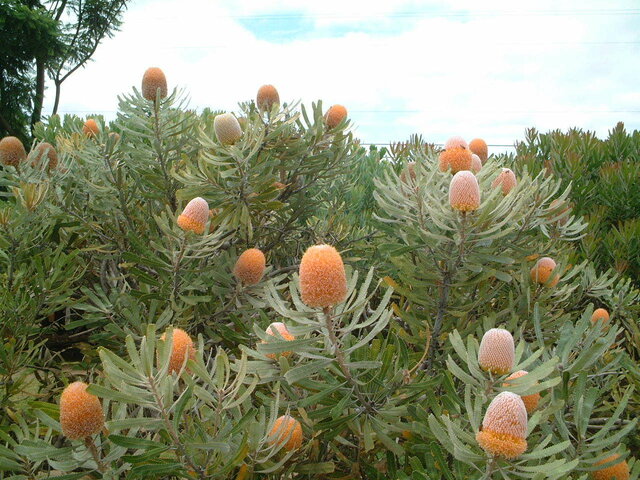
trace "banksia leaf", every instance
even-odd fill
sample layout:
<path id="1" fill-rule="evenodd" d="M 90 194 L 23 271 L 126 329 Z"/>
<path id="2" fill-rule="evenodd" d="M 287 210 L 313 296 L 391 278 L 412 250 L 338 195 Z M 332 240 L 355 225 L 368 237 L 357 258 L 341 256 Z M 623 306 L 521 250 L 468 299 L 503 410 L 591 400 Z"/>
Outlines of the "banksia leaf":
<path id="1" fill-rule="evenodd" d="M 502 189 L 503 195 L 507 195 L 517 184 L 517 180 L 514 173 L 511 169 L 507 168 L 503 168 L 501 173 L 496 177 L 492 183 L 492 188 L 497 188 L 499 185 Z"/>
<path id="2" fill-rule="evenodd" d="M 451 207 L 456 210 L 464 212 L 474 211 L 480 206 L 480 192 L 478 183 L 474 174 L 469 171 L 460 171 L 454 175 L 450 183 L 449 190 L 449 200 Z"/>
<path id="3" fill-rule="evenodd" d="M 445 146 L 445 150 L 456 149 L 465 149 L 465 151 L 468 147 L 467 143 L 462 137 L 458 136 L 453 136 L 446 141 Z"/>
<path id="4" fill-rule="evenodd" d="M 260 282 L 264 274 L 266 263 L 265 257 L 262 251 L 256 248 L 252 248 L 243 252 L 237 260 L 233 273 L 243 285 L 254 285 Z"/>
<path id="5" fill-rule="evenodd" d="M 401 181 L 404 183 L 408 183 L 409 179 L 414 182 L 415 182 L 416 178 L 415 166 L 415 162 L 409 162 L 406 168 L 401 172 L 400 177 Z"/>
<path id="6" fill-rule="evenodd" d="M 195 359 L 195 347 L 192 339 L 184 330 L 177 328 L 173 328 L 172 332 L 173 332 L 172 338 L 173 342 L 169 363 L 169 373 L 178 373 L 181 369 L 186 357 L 193 360 Z M 160 339 L 165 342 L 166 337 L 166 333 L 163 333 Z"/>
<path id="7" fill-rule="evenodd" d="M 277 418 L 268 436 L 268 441 L 270 445 L 281 445 L 285 450 L 289 451 L 297 449 L 302 445 L 303 434 L 301 425 L 299 421 L 288 415 L 284 415 Z"/>
<path id="8" fill-rule="evenodd" d="M 508 373 L 513 369 L 515 358 L 515 349 L 513 335 L 505 329 L 493 328 L 484 333 L 480 345 L 478 355 L 478 362 L 482 369 L 489 372 L 501 375 Z"/>
<path id="9" fill-rule="evenodd" d="M 487 161 L 488 155 L 488 147 L 486 143 L 483 139 L 477 138 L 471 141 L 469 145 L 469 149 L 480 158 L 483 165 Z"/>
<path id="10" fill-rule="evenodd" d="M 630 477 L 630 470 L 626 460 L 620 462 L 608 467 L 592 472 L 592 478 L 595 480 L 628 480 Z M 619 458 L 620 454 L 615 454 L 595 463 L 596 466 L 611 462 Z"/>
<path id="11" fill-rule="evenodd" d="M 540 284 L 547 284 L 547 283 L 551 277 L 552 273 L 556 266 L 556 262 L 552 259 L 548 257 L 541 257 L 530 271 L 530 277 L 532 282 Z M 552 287 L 556 286 L 559 280 L 559 275 L 557 275 L 550 281 L 549 286 Z"/>
<path id="12" fill-rule="evenodd" d="M 146 70 L 142 79 L 141 91 L 144 98 L 151 101 L 155 101 L 158 89 L 160 90 L 160 98 L 165 98 L 167 95 L 167 81 L 164 73 L 160 68 L 152 67 Z"/>
<path id="13" fill-rule="evenodd" d="M 238 121 L 232 113 L 225 113 L 216 116 L 214 119 L 214 130 L 218 139 L 222 144 L 229 145 L 236 143 L 242 136 L 242 130 Z"/>
<path id="14" fill-rule="evenodd" d="M 493 399 L 486 411 L 482 424 L 482 429 L 476 435 L 476 439 L 481 448 L 491 455 L 509 459 L 515 459 L 527 450 L 527 425 L 528 421 L 526 408 L 520 396 L 510 392 L 502 392 Z"/>
<path id="15" fill-rule="evenodd" d="M 479 156 L 474 153 L 472 156 L 471 171 L 475 174 L 477 174 L 482 168 L 482 162 Z"/>
<path id="16" fill-rule="evenodd" d="M 34 151 L 33 156 L 32 166 L 36 166 L 42 161 L 42 157 L 46 155 L 48 160 L 48 164 L 47 168 L 50 170 L 56 167 L 58 163 L 58 158 L 57 153 L 55 149 L 51 144 L 46 142 L 43 142 L 36 146 Z"/>
<path id="17" fill-rule="evenodd" d="M 323 244 L 309 247 L 303 256 L 299 267 L 300 289 L 302 299 L 304 303 L 311 307 L 330 307 L 342 302 L 345 298 L 347 293 L 346 276 L 343 262 L 341 256 L 333 246 Z"/>
<path id="18" fill-rule="evenodd" d="M 25 160 L 27 155 L 24 147 L 21 141 L 16 137 L 12 136 L 8 136 L 0 140 L 0 164 L 17 167 L 21 161 Z"/>
<path id="19" fill-rule="evenodd" d="M 269 335 L 276 336 L 275 332 L 277 331 L 278 333 L 284 340 L 289 341 L 295 340 L 295 338 L 288 330 L 285 324 L 281 322 L 274 322 L 269 325 L 265 332 L 265 333 Z M 265 355 L 269 358 L 274 359 L 279 355 L 288 357 L 293 353 L 290 351 L 286 351 L 279 354 L 269 354 Z M 260 343 L 266 343 L 264 340 Z"/>
<path id="20" fill-rule="evenodd" d="M 272 85 L 264 85 L 259 88 L 256 99 L 256 103 L 258 107 L 261 111 L 271 111 L 273 105 L 281 103 L 277 89 Z"/>
<path id="21" fill-rule="evenodd" d="M 591 319 L 591 323 L 595 323 L 599 321 L 603 321 L 605 323 L 609 321 L 610 317 L 609 313 L 606 309 L 602 308 L 597 308 L 593 313 Z"/>
<path id="22" fill-rule="evenodd" d="M 533 394 L 521 396 L 522 399 L 528 414 L 531 414 L 537 407 L 539 403 L 541 397 L 539 392 Z M 524 370 L 520 370 L 510 375 L 506 380 L 516 379 L 526 375 L 528 372 Z M 505 383 L 503 383 L 503 387 L 509 387 L 509 383 L 505 381 Z"/>
<path id="23" fill-rule="evenodd" d="M 456 147 L 441 152 L 439 156 L 439 170 L 445 172 L 451 169 L 451 173 L 455 174 L 461 171 L 471 170 L 472 164 L 472 154 L 470 150 Z"/>
<path id="24" fill-rule="evenodd" d="M 209 217 L 209 208 L 207 202 L 200 197 L 196 197 L 189 202 L 177 220 L 179 227 L 186 231 L 192 231 L 199 235 L 204 233 L 206 223 Z"/>
<path id="25" fill-rule="evenodd" d="M 561 209 L 561 211 L 553 214 L 554 217 L 558 215 L 563 214 L 568 211 L 572 209 L 571 203 L 565 204 L 560 199 L 556 199 L 551 202 L 550 207 L 551 210 Z M 558 225 L 565 225 L 570 217 L 566 216 L 558 220 Z"/>
<path id="26" fill-rule="evenodd" d="M 99 400 L 96 396 L 86 392 L 88 386 L 86 383 L 78 381 L 67 386 L 62 393 L 60 400 L 60 421 L 62 429 L 64 435 L 71 440 L 83 439 L 101 431 L 104 425 L 104 416 L 101 404 Z"/>
<path id="27" fill-rule="evenodd" d="M 325 115 L 325 122 L 329 128 L 334 128 L 342 122 L 347 116 L 347 109 L 341 105 L 338 104 L 331 106 Z"/>
<path id="28" fill-rule="evenodd" d="M 94 119 L 90 118 L 91 119 L 87 119 L 83 127 L 83 132 L 86 136 L 91 137 L 95 137 L 99 132 L 99 127 L 97 123 Z"/>

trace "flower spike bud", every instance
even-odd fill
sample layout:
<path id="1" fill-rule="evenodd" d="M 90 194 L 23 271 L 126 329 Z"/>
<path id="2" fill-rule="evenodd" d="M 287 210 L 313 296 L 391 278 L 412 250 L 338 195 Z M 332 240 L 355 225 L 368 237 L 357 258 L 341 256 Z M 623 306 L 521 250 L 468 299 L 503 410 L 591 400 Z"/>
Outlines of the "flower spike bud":
<path id="1" fill-rule="evenodd" d="M 347 294 L 346 274 L 342 258 L 335 248 L 329 245 L 317 245 L 308 248 L 302 258 L 299 269 L 300 289 L 302 299 L 304 303 L 311 307 L 331 307 L 344 301 Z"/>
<path id="2" fill-rule="evenodd" d="M 88 137 L 94 137 L 98 135 L 100 130 L 99 131 L 99 127 L 97 123 L 94 118 L 91 118 L 87 119 L 83 127 L 83 133 Z"/>
<path id="3" fill-rule="evenodd" d="M 269 325 L 265 332 L 267 334 L 276 337 L 276 331 L 284 340 L 289 341 L 295 340 L 295 338 L 288 330 L 285 324 L 281 322 L 274 322 Z M 279 354 L 268 354 L 266 356 L 271 359 L 276 359 L 278 355 L 281 355 L 285 357 L 289 357 L 292 353 L 291 351 L 286 351 Z M 261 341 L 261 343 L 266 343 L 265 341 Z"/>
<path id="4" fill-rule="evenodd" d="M 231 145 L 236 143 L 242 136 L 242 130 L 238 121 L 232 113 L 226 113 L 215 116 L 214 120 L 214 128 L 216 136 L 220 142 L 225 145 Z"/>
<path id="5" fill-rule="evenodd" d="M 334 128 L 342 122 L 347 116 L 347 109 L 341 105 L 338 104 L 331 106 L 325 115 L 325 122 L 329 128 Z"/>
<path id="6" fill-rule="evenodd" d="M 470 142 L 469 147 L 470 150 L 479 157 L 483 165 L 487 161 L 488 157 L 488 147 L 485 141 L 479 138 L 475 138 Z"/>
<path id="7" fill-rule="evenodd" d="M 515 354 L 515 349 L 513 335 L 505 329 L 493 328 L 484 333 L 480 345 L 478 355 L 478 363 L 483 370 L 500 375 L 508 374 L 514 368 Z"/>
<path id="8" fill-rule="evenodd" d="M 550 282 L 548 287 L 555 287 L 560 279 L 559 275 L 556 275 L 551 281 L 550 278 L 556 266 L 556 262 L 552 259 L 548 257 L 541 257 L 530 271 L 530 277 L 532 282 L 544 285 Z"/>
<path id="9" fill-rule="evenodd" d="M 192 360 L 195 360 L 195 354 L 196 350 L 192 339 L 184 330 L 177 328 L 173 328 L 172 341 L 173 339 L 172 349 L 169 362 L 169 373 L 179 373 L 181 369 L 186 357 Z M 165 342 L 167 333 L 165 331 L 159 339 Z"/>
<path id="10" fill-rule="evenodd" d="M 477 174 L 482 168 L 482 162 L 479 156 L 474 153 L 472 156 L 471 171 L 475 174 Z"/>
<path id="11" fill-rule="evenodd" d="M 259 88 L 257 95 L 256 102 L 258 108 L 262 111 L 271 111 L 273 105 L 281 103 L 280 102 L 279 94 L 276 88 L 272 85 L 264 85 Z"/>
<path id="12" fill-rule="evenodd" d="M 262 251 L 256 248 L 252 248 L 243 252 L 238 258 L 233 271 L 234 275 L 245 285 L 254 285 L 260 282 L 264 274 L 266 263 L 265 256 Z"/>
<path id="13" fill-rule="evenodd" d="M 492 184 L 492 188 L 496 189 L 499 185 L 501 187 L 503 195 L 507 195 L 517 184 L 517 180 L 514 173 L 511 169 L 507 168 L 502 168 L 502 172 L 495 178 Z"/>
<path id="14" fill-rule="evenodd" d="M 630 469 L 626 459 L 611 466 L 597 470 L 592 473 L 592 478 L 595 480 L 629 480 L 630 476 Z M 606 458 L 595 463 L 595 466 L 602 465 L 617 460 L 621 456 L 618 454 L 614 454 Z"/>
<path id="15" fill-rule="evenodd" d="M 528 414 L 531 414 L 537 407 L 539 403 L 541 397 L 539 391 L 538 393 L 522 396 L 521 397 L 526 408 Z M 524 370 L 520 370 L 510 375 L 506 380 L 516 379 L 526 375 L 528 372 Z M 506 381 L 503 383 L 503 387 L 508 388 L 510 384 Z"/>
<path id="16" fill-rule="evenodd" d="M 299 421 L 288 415 L 283 415 L 276 420 L 268 436 L 268 441 L 270 445 L 282 445 L 285 450 L 289 451 L 297 449 L 302 445 L 303 434 L 301 425 Z"/>
<path id="17" fill-rule="evenodd" d="M 466 170 L 471 170 L 473 161 L 472 154 L 470 150 L 459 148 L 453 148 L 439 153 L 439 167 L 440 171 L 445 172 L 449 170 L 454 174 Z"/>
<path id="18" fill-rule="evenodd" d="M 187 204 L 182 213 L 177 219 L 177 223 L 179 227 L 186 231 L 192 231 L 199 235 L 203 234 L 205 229 L 205 225 L 209 217 L 209 208 L 207 202 L 200 197 L 196 197 Z"/>
<path id="19" fill-rule="evenodd" d="M 454 175 L 450 183 L 449 190 L 449 201 L 452 208 L 462 212 L 468 212 L 478 210 L 480 203 L 480 189 L 475 175 L 469 171 L 460 171 Z"/>
<path id="20" fill-rule="evenodd" d="M 468 148 L 468 144 L 467 143 L 462 137 L 458 136 L 453 136 L 446 141 L 445 146 L 445 150 L 456 149 L 462 149 L 466 150 Z"/>
<path id="21" fill-rule="evenodd" d="M 481 448 L 491 455 L 508 459 L 515 459 L 527 450 L 527 425 L 528 421 L 526 408 L 520 396 L 510 392 L 501 392 L 491 402 L 485 414 L 482 424 L 482 429 L 476 435 L 476 439 Z"/>
<path id="22" fill-rule="evenodd" d="M 16 137 L 12 136 L 8 136 L 1 139 L 0 142 L 0 162 L 4 165 L 17 167 L 27 156 L 23 143 Z"/>
<path id="23" fill-rule="evenodd" d="M 57 153 L 55 149 L 51 144 L 46 142 L 41 142 L 43 143 L 38 144 L 33 152 L 33 157 L 32 166 L 37 166 L 45 155 L 48 160 L 48 164 L 47 169 L 50 170 L 56 168 L 58 161 L 58 157 Z"/>
<path id="24" fill-rule="evenodd" d="M 83 382 L 78 381 L 68 385 L 61 394 L 60 403 L 60 422 L 62 429 L 64 435 L 71 440 L 76 440 L 85 438 L 93 435 L 101 431 L 104 425 L 104 415 L 100 401 L 95 395 L 86 392 L 88 385 Z"/>
<path id="25" fill-rule="evenodd" d="M 142 79 L 141 91 L 144 98 L 150 101 L 155 101 L 158 89 L 160 89 L 160 98 L 165 98 L 167 95 L 167 81 L 164 73 L 160 68 L 152 67 L 146 70 Z"/>
<path id="26" fill-rule="evenodd" d="M 594 323 L 601 321 L 605 323 L 609 322 L 610 317 L 609 313 L 606 309 L 602 308 L 597 308 L 593 313 L 591 318 L 591 322 Z"/>

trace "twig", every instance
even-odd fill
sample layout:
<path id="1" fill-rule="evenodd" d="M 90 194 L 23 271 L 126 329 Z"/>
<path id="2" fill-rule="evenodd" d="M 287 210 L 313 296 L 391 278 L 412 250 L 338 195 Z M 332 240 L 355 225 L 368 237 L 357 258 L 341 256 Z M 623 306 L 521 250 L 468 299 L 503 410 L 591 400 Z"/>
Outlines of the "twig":
<path id="1" fill-rule="evenodd" d="M 92 437 L 87 435 L 84 439 L 85 446 L 89 449 L 97 465 L 98 470 L 102 473 L 105 473 L 107 470 L 107 468 L 102 461 L 99 453 Z"/>

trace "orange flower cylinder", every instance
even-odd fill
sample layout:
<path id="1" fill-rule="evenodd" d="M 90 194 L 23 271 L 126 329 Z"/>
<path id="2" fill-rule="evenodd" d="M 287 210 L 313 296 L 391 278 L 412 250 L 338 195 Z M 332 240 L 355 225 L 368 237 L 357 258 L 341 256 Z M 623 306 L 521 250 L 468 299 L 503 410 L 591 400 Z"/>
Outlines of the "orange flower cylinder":
<path id="1" fill-rule="evenodd" d="M 182 213 L 177 219 L 177 223 L 180 228 L 186 231 L 192 231 L 199 235 L 204 233 L 206 223 L 209 217 L 209 207 L 206 201 L 200 197 L 196 197 L 187 204 Z"/>
<path id="2" fill-rule="evenodd" d="M 242 136 L 242 129 L 236 117 L 231 113 L 226 113 L 215 116 L 214 120 L 214 129 L 216 136 L 220 142 L 225 145 L 231 145 L 236 143 Z"/>
<path id="3" fill-rule="evenodd" d="M 58 162 L 58 157 L 57 153 L 55 149 L 49 142 L 43 142 L 37 145 L 33 153 L 33 157 L 32 165 L 35 166 L 40 163 L 45 155 L 48 160 L 48 164 L 47 169 L 51 170 L 57 166 Z"/>
<path id="4" fill-rule="evenodd" d="M 60 422 L 62 429 L 64 435 L 71 440 L 76 440 L 85 438 L 95 434 L 101 431 L 104 425 L 104 415 L 100 401 L 95 395 L 86 392 L 88 385 L 83 382 L 78 381 L 68 385 L 62 393 L 60 400 Z"/>
<path id="5" fill-rule="evenodd" d="M 342 258 L 335 248 L 329 245 L 317 245 L 308 248 L 302 258 L 299 269 L 300 289 L 302 299 L 304 303 L 311 307 L 330 307 L 344 301 L 347 293 L 346 275 Z"/>
<path id="6" fill-rule="evenodd" d="M 99 127 L 95 119 L 91 118 L 87 119 L 83 127 L 83 132 L 86 136 L 90 137 L 94 137 L 98 135 L 99 133 Z"/>
<path id="7" fill-rule="evenodd" d="M 451 173 L 455 174 L 461 171 L 471 170 L 473 161 L 472 154 L 469 150 L 461 148 L 453 148 L 444 151 L 439 154 L 439 168 L 441 172 L 451 171 Z"/>
<path id="8" fill-rule="evenodd" d="M 503 168 L 501 173 L 496 177 L 492 183 L 492 188 L 501 187 L 503 195 L 507 195 L 517 184 L 517 180 L 514 173 L 511 169 L 507 168 Z"/>
<path id="9" fill-rule="evenodd" d="M 234 275 L 245 285 L 254 285 L 260 282 L 264 274 L 266 263 L 265 257 L 262 251 L 256 248 L 252 248 L 243 252 L 237 260 L 234 269 Z"/>
<path id="10" fill-rule="evenodd" d="M 479 138 L 475 138 L 470 142 L 469 147 L 470 150 L 479 157 L 483 165 L 487 161 L 488 157 L 488 147 L 485 141 Z"/>
<path id="11" fill-rule="evenodd" d="M 556 286 L 559 281 L 559 275 L 556 275 L 551 281 L 550 279 L 557 263 L 549 257 L 542 257 L 537 262 L 535 266 L 531 268 L 530 275 L 531 281 L 543 285 L 549 282 L 548 286 L 552 287 Z"/>
<path id="12" fill-rule="evenodd" d="M 275 332 L 277 331 L 278 333 L 284 340 L 289 341 L 295 340 L 295 338 L 288 330 L 285 324 L 281 322 L 274 322 L 269 325 L 265 332 L 267 334 L 275 337 L 276 336 Z M 285 357 L 289 357 L 292 353 L 291 351 L 286 351 L 279 354 Z M 267 354 L 266 356 L 271 359 L 276 359 L 278 355 L 276 354 Z M 261 341 L 261 343 L 266 343 L 265 341 Z"/>
<path id="13" fill-rule="evenodd" d="M 611 466 L 592 472 L 592 478 L 595 480 L 629 480 L 630 476 L 630 469 L 626 459 Z M 619 454 L 615 454 L 595 463 L 595 466 L 602 465 L 613 461 L 621 457 Z"/>
<path id="14" fill-rule="evenodd" d="M 453 136 L 448 139 L 445 143 L 445 150 L 456 149 L 460 148 L 465 150 L 469 147 L 468 146 L 467 142 L 460 136 Z"/>
<path id="15" fill-rule="evenodd" d="M 472 154 L 472 158 L 471 171 L 475 174 L 477 174 L 482 168 L 482 162 L 479 156 L 475 154 Z"/>
<path id="16" fill-rule="evenodd" d="M 23 143 L 16 137 L 12 136 L 8 136 L 1 139 L 0 142 L 0 162 L 4 165 L 17 167 L 27 156 Z"/>
<path id="17" fill-rule="evenodd" d="M 513 335 L 505 329 L 493 328 L 484 333 L 479 347 L 478 358 L 478 363 L 483 370 L 500 375 L 508 374 L 513 368 L 515 359 L 515 349 Z"/>
<path id="18" fill-rule="evenodd" d="M 159 89 L 160 98 L 165 98 L 167 95 L 167 81 L 164 73 L 160 68 L 152 67 L 146 70 L 142 79 L 141 91 L 144 98 L 151 101 L 155 101 L 158 90 Z"/>
<path id="19" fill-rule="evenodd" d="M 592 323 L 596 323 L 598 321 L 602 321 L 605 323 L 609 322 L 610 317 L 609 313 L 606 309 L 602 308 L 599 308 L 594 311 L 592 315 L 591 320 Z"/>
<path id="20" fill-rule="evenodd" d="M 172 337 L 173 341 L 169 364 L 169 373 L 179 373 L 181 369 L 186 357 L 192 360 L 195 360 L 195 354 L 196 350 L 192 339 L 184 330 L 177 328 L 173 328 L 173 335 Z M 160 339 L 165 342 L 166 337 L 166 333 L 163 333 Z"/>
<path id="21" fill-rule="evenodd" d="M 460 171 L 454 175 L 450 183 L 449 190 L 449 201 L 452 208 L 459 211 L 466 212 L 474 211 L 478 209 L 480 204 L 480 189 L 475 175 L 469 171 Z"/>
<path id="22" fill-rule="evenodd" d="M 264 85 L 259 88 L 257 95 L 256 102 L 258 108 L 262 111 L 270 111 L 275 104 L 279 104 L 280 102 L 279 94 L 276 88 L 272 85 Z"/>
<path id="23" fill-rule="evenodd" d="M 347 109 L 341 105 L 338 104 L 331 106 L 325 115 L 325 122 L 329 128 L 334 128 L 342 122 L 347 116 Z"/>
<path id="24" fill-rule="evenodd" d="M 502 392 L 494 398 L 487 409 L 482 424 L 482 429 L 476 435 L 476 439 L 481 448 L 491 455 L 508 459 L 515 459 L 527 450 L 527 425 L 528 421 L 526 409 L 521 397 L 511 392 Z"/>
<path id="25" fill-rule="evenodd" d="M 522 396 L 521 397 L 522 399 L 528 414 L 531 414 L 537 407 L 539 403 L 541 396 L 539 392 L 538 393 Z M 510 375 L 506 380 L 516 379 L 526 375 L 528 372 L 524 370 L 520 370 Z M 503 387 L 509 387 L 509 382 L 503 383 Z"/>
<path id="26" fill-rule="evenodd" d="M 270 445 L 281 445 L 285 450 L 289 451 L 297 449 L 302 445 L 303 433 L 301 425 L 299 421 L 288 415 L 283 415 L 276 420 L 268 436 L 268 441 Z"/>

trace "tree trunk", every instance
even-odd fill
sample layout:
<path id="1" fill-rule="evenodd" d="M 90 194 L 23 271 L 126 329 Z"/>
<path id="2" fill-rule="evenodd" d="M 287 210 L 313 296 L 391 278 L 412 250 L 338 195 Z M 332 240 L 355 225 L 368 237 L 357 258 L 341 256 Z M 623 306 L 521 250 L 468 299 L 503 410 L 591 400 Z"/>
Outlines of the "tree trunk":
<path id="1" fill-rule="evenodd" d="M 53 115 L 57 114 L 57 109 L 58 111 L 60 97 L 61 89 L 61 83 L 56 77 L 55 82 L 55 97 L 54 104 L 51 115 Z"/>
<path id="2" fill-rule="evenodd" d="M 31 120 L 31 129 L 32 133 L 35 125 L 41 118 L 42 109 L 44 97 L 45 81 L 45 62 L 43 58 L 38 58 L 36 61 L 36 91 L 35 93 L 33 110 Z"/>

